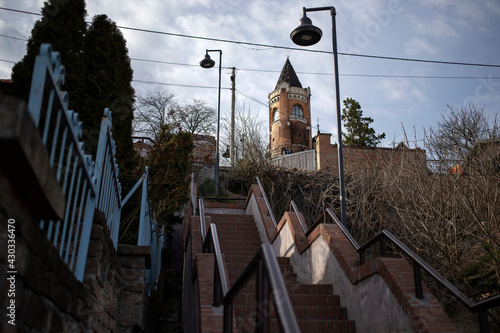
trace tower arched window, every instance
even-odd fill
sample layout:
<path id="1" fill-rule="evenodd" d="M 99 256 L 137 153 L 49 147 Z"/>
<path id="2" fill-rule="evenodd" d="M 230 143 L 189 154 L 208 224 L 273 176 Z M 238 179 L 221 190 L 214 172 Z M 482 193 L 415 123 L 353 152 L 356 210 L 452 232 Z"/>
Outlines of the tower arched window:
<path id="1" fill-rule="evenodd" d="M 303 119 L 303 112 L 302 108 L 298 105 L 294 105 L 292 108 L 292 117 L 297 118 Z"/>
<path id="2" fill-rule="evenodd" d="M 279 116 L 279 112 L 278 108 L 275 107 L 273 110 L 273 122 L 277 121 L 277 119 L 278 121 L 280 117 Z"/>

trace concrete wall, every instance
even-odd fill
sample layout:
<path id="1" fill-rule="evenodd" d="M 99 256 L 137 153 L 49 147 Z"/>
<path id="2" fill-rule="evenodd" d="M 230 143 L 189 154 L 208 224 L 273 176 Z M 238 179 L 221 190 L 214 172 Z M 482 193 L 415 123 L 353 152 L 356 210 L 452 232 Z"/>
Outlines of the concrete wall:
<path id="1" fill-rule="evenodd" d="M 286 211 L 275 229 L 269 217 L 263 197 L 258 186 L 253 184 L 247 202 L 246 214 L 253 215 L 262 240 L 271 242 L 277 257 L 289 257 L 295 273 L 300 282 L 307 284 L 332 284 L 334 293 L 340 296 L 342 306 L 347 307 L 349 320 L 355 320 L 357 332 L 457 332 L 456 328 L 428 288 L 423 284 L 424 299 L 420 300 L 415 297 L 412 266 L 404 259 L 375 257 L 360 265 L 358 253 L 339 228 L 331 224 L 319 224 L 306 237 L 295 213 Z"/>
<path id="2" fill-rule="evenodd" d="M 289 257 L 297 277 L 301 283 L 312 284 L 333 284 L 334 294 L 339 295 L 343 306 L 348 309 L 349 319 L 355 320 L 357 332 L 414 332 L 407 315 L 402 310 L 396 299 L 380 276 L 376 275 L 361 281 L 353 286 L 349 280 L 338 261 L 333 254 L 324 238 L 320 235 L 307 250 L 300 254 L 295 245 L 289 226 L 285 225 L 272 245 L 277 257 Z"/>

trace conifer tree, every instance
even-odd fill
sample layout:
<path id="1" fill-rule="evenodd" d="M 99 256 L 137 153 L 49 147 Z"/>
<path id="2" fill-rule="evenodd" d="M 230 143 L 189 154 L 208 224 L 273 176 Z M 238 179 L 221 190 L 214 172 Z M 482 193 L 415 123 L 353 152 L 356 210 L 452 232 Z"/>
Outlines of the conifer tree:
<path id="1" fill-rule="evenodd" d="M 359 103 L 355 100 L 351 98 L 348 98 L 343 101 L 345 107 L 344 108 L 341 118 L 344 123 L 344 128 L 348 131 L 343 133 L 343 143 L 352 146 L 357 146 L 376 147 L 385 137 L 385 133 L 377 135 L 374 129 L 369 126 L 374 120 L 370 117 L 363 117 L 363 112 Z"/>
<path id="2" fill-rule="evenodd" d="M 12 94 L 26 101 L 28 100 L 34 63 L 43 43 L 50 43 L 53 49 L 61 54 L 62 62 L 66 70 L 65 83 L 62 89 L 69 92 L 69 108 L 83 114 L 82 103 L 85 87 L 85 83 L 82 76 L 84 72 L 83 63 L 81 55 L 84 47 L 84 38 L 86 31 L 86 6 L 84 0 L 47 0 L 42 9 L 42 18 L 35 23 L 27 44 L 27 52 L 21 61 L 15 64 L 12 70 L 13 87 Z"/>
<path id="3" fill-rule="evenodd" d="M 99 135 L 100 123 L 103 111 L 107 106 L 111 109 L 113 117 L 113 134 L 117 147 L 117 157 L 120 166 L 129 169 L 134 167 L 130 163 L 133 159 L 134 153 L 131 136 L 132 132 L 133 108 L 135 93 L 131 84 L 133 73 L 126 45 L 126 41 L 114 22 L 105 15 L 96 15 L 86 35 L 83 55 L 85 71 L 86 93 L 88 97 L 85 102 L 86 113 L 81 116 L 87 130 L 87 140 L 95 148 Z"/>

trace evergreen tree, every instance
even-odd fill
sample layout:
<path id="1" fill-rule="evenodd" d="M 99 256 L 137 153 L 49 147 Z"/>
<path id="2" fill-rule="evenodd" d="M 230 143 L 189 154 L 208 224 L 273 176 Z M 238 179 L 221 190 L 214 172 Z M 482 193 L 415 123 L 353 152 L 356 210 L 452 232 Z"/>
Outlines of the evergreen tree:
<path id="1" fill-rule="evenodd" d="M 55 51 L 60 52 L 63 64 L 66 70 L 65 82 L 63 89 L 69 92 L 69 108 L 79 113 L 83 112 L 82 105 L 85 88 L 85 83 L 83 77 L 84 70 L 81 55 L 84 45 L 84 36 L 86 32 L 85 18 L 87 14 L 84 0 L 50 0 L 45 2 L 42 11 L 42 18 L 35 23 L 27 44 L 27 52 L 21 61 L 15 64 L 12 70 L 13 87 L 12 94 L 24 100 L 28 100 L 35 58 L 39 54 L 40 46 L 44 43 L 50 43 Z"/>
<path id="2" fill-rule="evenodd" d="M 85 71 L 86 93 L 88 97 L 85 102 L 86 113 L 81 116 L 86 132 L 86 139 L 95 150 L 99 134 L 100 123 L 103 112 L 107 106 L 111 109 L 113 117 L 113 134 L 117 147 L 117 158 L 120 166 L 128 169 L 134 167 L 130 163 L 133 159 L 134 153 L 131 135 L 132 135 L 133 106 L 135 97 L 135 93 L 131 84 L 133 73 L 126 45 L 126 41 L 114 22 L 104 15 L 95 16 L 86 36 L 83 55 Z"/>
<path id="3" fill-rule="evenodd" d="M 343 143 L 350 146 L 357 146 L 376 147 L 385 137 L 385 132 L 376 136 L 375 130 L 369 126 L 374 120 L 370 117 L 363 117 L 363 113 L 360 104 L 355 100 L 350 97 L 343 101 L 344 107 L 341 118 L 344 123 L 344 126 L 347 131 L 345 134 L 343 131 Z"/>

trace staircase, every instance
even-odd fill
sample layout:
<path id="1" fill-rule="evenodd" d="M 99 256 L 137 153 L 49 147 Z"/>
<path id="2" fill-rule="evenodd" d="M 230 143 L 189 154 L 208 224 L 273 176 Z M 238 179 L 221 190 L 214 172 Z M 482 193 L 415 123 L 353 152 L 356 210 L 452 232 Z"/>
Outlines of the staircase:
<path id="1" fill-rule="evenodd" d="M 333 285 L 312 285 L 302 284 L 298 281 L 288 258 L 278 258 L 279 265 L 292 303 L 299 326 L 302 332 L 355 332 L 355 322 L 347 320 L 347 309 L 340 307 L 339 297 L 333 294 Z M 219 210 L 217 214 L 205 213 L 211 217 L 211 222 L 216 224 L 218 233 L 221 250 L 225 258 L 230 287 L 234 282 L 260 247 L 261 242 L 258 230 L 252 216 L 237 214 L 222 214 Z M 233 308 L 237 332 L 254 332 L 256 327 L 262 324 L 262 313 L 266 312 L 270 314 L 269 327 L 269 332 L 279 332 L 279 323 L 273 305 L 276 300 L 272 300 L 271 304 L 265 304 L 257 309 L 255 299 L 255 277 L 253 277 L 235 299 Z"/>

